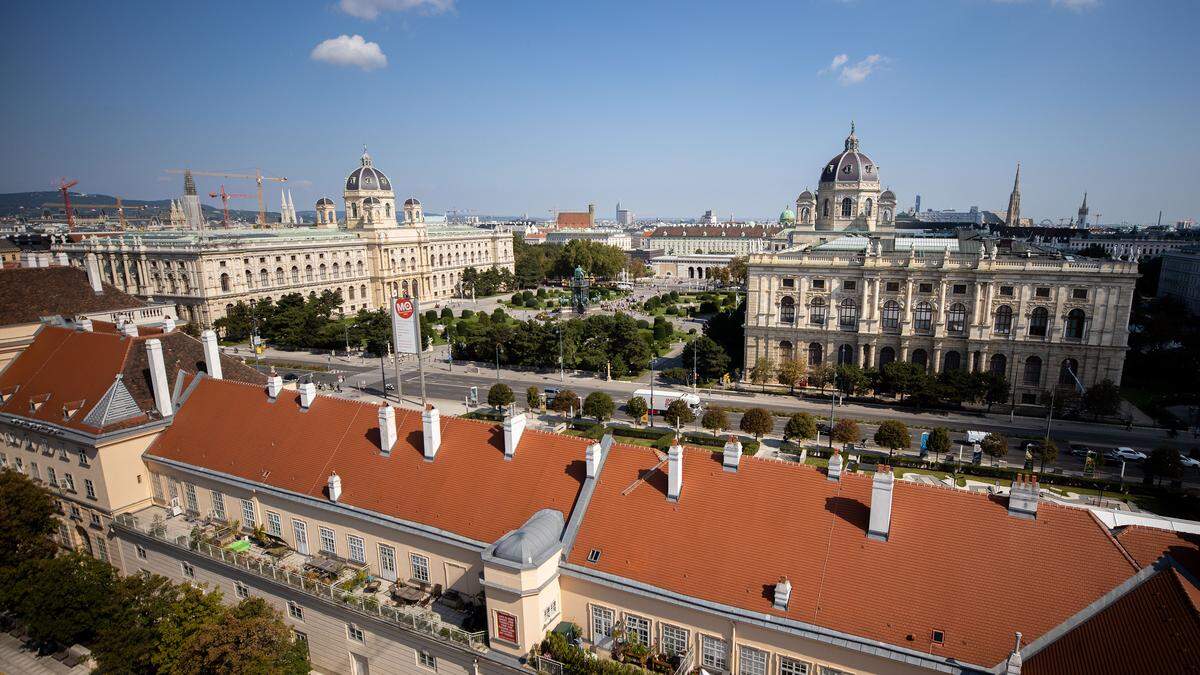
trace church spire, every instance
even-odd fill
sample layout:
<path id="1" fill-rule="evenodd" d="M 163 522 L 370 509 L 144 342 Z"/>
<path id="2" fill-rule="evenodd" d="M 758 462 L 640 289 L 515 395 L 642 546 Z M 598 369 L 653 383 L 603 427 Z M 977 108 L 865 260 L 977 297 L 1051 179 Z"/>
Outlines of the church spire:
<path id="1" fill-rule="evenodd" d="M 1018 161 L 1014 182 L 1014 186 L 1010 196 L 1006 218 L 1006 225 L 1013 227 L 1017 227 L 1020 223 L 1020 164 Z"/>

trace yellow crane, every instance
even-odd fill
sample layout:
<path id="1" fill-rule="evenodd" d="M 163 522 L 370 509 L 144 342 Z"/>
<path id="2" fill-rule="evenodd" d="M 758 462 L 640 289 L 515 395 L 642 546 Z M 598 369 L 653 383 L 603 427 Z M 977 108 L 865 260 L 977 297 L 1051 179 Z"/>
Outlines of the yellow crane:
<path id="1" fill-rule="evenodd" d="M 115 197 L 115 204 L 88 204 L 57 202 L 41 204 L 43 208 L 59 208 L 69 211 L 69 216 L 73 218 L 73 212 L 83 209 L 115 209 L 117 212 L 121 228 L 127 230 L 127 220 L 124 211 L 126 209 L 134 209 L 138 210 L 145 209 L 146 205 L 123 205 L 121 197 Z"/>
<path id="2" fill-rule="evenodd" d="M 284 183 L 289 180 L 285 177 L 264 176 L 260 169 L 256 169 L 254 174 L 246 174 L 229 172 L 190 170 L 191 175 L 239 179 L 255 180 L 257 186 L 258 210 L 257 225 L 265 227 L 267 224 L 263 188 L 264 181 Z M 167 169 L 165 173 L 176 174 L 186 174 L 189 169 Z"/>

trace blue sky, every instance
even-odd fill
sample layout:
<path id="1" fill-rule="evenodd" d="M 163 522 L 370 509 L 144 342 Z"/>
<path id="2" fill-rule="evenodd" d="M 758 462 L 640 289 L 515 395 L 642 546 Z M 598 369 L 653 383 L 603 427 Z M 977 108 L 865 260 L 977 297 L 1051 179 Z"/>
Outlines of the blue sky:
<path id="1" fill-rule="evenodd" d="M 10 2 L 1 9 L 4 103 L 0 192 L 48 189 L 58 175 L 80 179 L 80 189 L 145 199 L 177 195 L 182 183 L 164 168 L 263 170 L 291 178 L 295 203 L 304 211 L 322 194 L 337 198 L 365 143 L 402 196 L 417 195 L 431 212 L 454 208 L 490 213 L 546 215 L 549 209 L 580 209 L 592 201 L 608 216 L 618 199 L 639 215 L 694 216 L 709 208 L 741 217 L 773 217 L 805 187 L 814 188 L 822 165 L 838 151 L 853 118 L 863 145 L 904 208 L 920 193 L 925 207 L 1004 209 L 1016 162 L 1023 162 L 1023 212 L 1040 219 L 1073 215 L 1084 190 L 1105 222 L 1149 222 L 1196 216 L 1200 125 L 1195 121 L 1200 94 L 1194 46 L 1200 3 L 1120 0 L 820 0 L 785 2 L 541 2 L 462 0 L 333 0 L 329 2 Z M 202 192 L 219 187 L 216 179 L 200 179 Z M 226 189 L 251 192 L 252 185 L 230 182 Z"/>

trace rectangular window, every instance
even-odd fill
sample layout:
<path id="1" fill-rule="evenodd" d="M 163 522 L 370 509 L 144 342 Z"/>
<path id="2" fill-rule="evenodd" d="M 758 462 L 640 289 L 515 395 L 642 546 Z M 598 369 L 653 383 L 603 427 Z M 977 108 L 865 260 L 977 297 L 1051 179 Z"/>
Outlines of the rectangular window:
<path id="1" fill-rule="evenodd" d="M 814 279 L 811 283 L 813 289 L 825 289 L 825 281 L 822 279 Z"/>
<path id="2" fill-rule="evenodd" d="M 783 278 L 782 283 L 783 287 L 788 288 L 793 288 L 795 285 L 795 280 L 792 278 Z"/>
<path id="3" fill-rule="evenodd" d="M 843 290 L 850 291 L 856 290 L 856 281 L 846 280 L 848 281 L 843 281 Z"/>
<path id="4" fill-rule="evenodd" d="M 91 525 L 97 528 L 102 527 L 102 522 L 100 517 L 98 514 L 92 513 L 90 516 Z"/>
<path id="5" fill-rule="evenodd" d="M 336 542 L 334 530 L 324 526 L 319 526 L 319 535 L 321 551 L 336 556 Z"/>
<path id="6" fill-rule="evenodd" d="M 276 537 L 282 537 L 281 517 L 278 513 L 268 511 L 266 514 L 267 527 L 268 533 Z"/>
<path id="7" fill-rule="evenodd" d="M 662 650 L 668 655 L 682 654 L 687 652 L 689 648 L 689 630 L 665 623 L 661 625 L 662 641 Z"/>
<path id="8" fill-rule="evenodd" d="M 594 605 L 591 608 L 591 620 L 592 642 L 597 644 L 606 641 L 612 634 L 614 619 L 614 613 L 612 609 Z"/>
<path id="9" fill-rule="evenodd" d="M 707 668 L 723 671 L 728 670 L 728 658 L 726 642 L 722 639 L 707 635 L 701 635 L 701 664 Z"/>
<path id="10" fill-rule="evenodd" d="M 744 645 L 739 645 L 739 664 L 738 672 L 742 675 L 767 675 L 767 668 L 768 654 L 764 651 Z"/>
<path id="11" fill-rule="evenodd" d="M 219 520 L 224 521 L 226 520 L 226 513 L 225 509 L 224 496 L 220 491 L 211 490 L 212 512 L 214 517 Z"/>
<path id="12" fill-rule="evenodd" d="M 385 580 L 394 581 L 398 580 L 397 563 L 394 547 L 382 544 L 379 544 L 380 573 Z"/>
<path id="13" fill-rule="evenodd" d="M 89 463 L 86 451 L 87 450 L 82 449 L 78 450 L 79 464 L 82 467 L 88 467 Z"/>
<path id="14" fill-rule="evenodd" d="M 347 635 L 350 640 L 360 643 L 365 643 L 365 636 L 362 630 L 353 624 L 347 624 Z"/>
<path id="15" fill-rule="evenodd" d="M 236 596 L 240 599 L 245 599 L 249 597 L 249 590 L 247 586 L 239 581 L 235 581 L 235 592 Z"/>
<path id="16" fill-rule="evenodd" d="M 195 577 L 195 571 L 193 566 L 189 563 L 185 561 L 181 561 L 181 567 L 182 573 L 185 578 L 194 579 Z"/>
<path id="17" fill-rule="evenodd" d="M 363 539 L 355 535 L 348 535 L 347 539 L 349 554 L 349 559 L 354 562 L 365 563 L 365 548 Z"/>
<path id="18" fill-rule="evenodd" d="M 631 639 L 635 639 L 642 645 L 647 647 L 651 646 L 650 635 L 650 620 L 646 618 L 634 615 L 627 614 L 625 618 L 625 626 L 627 635 Z"/>
<path id="19" fill-rule="evenodd" d="M 1087 289 L 1077 288 L 1078 289 L 1073 289 L 1072 294 L 1073 299 L 1083 300 L 1087 300 L 1088 294 Z"/>
<path id="20" fill-rule="evenodd" d="M 72 519 L 81 521 L 82 519 L 81 511 L 77 505 L 71 505 L 71 517 Z"/>
<path id="21" fill-rule="evenodd" d="M 64 472 L 63 479 L 63 483 L 66 490 L 72 493 L 76 492 L 76 489 L 72 475 Z M 19 462 L 19 458 L 17 461 Z"/>
<path id="22" fill-rule="evenodd" d="M 308 644 L 308 637 L 306 633 L 299 631 L 293 631 L 294 637 L 296 641 L 301 643 Z"/>
<path id="23" fill-rule="evenodd" d="M 437 669 L 437 659 L 427 651 L 422 650 L 418 652 L 418 664 L 423 667 L 428 669 L 435 670 Z"/>
<path id="24" fill-rule="evenodd" d="M 293 518 L 294 550 L 302 555 L 308 555 L 309 551 L 306 522 L 294 519 Z"/>
<path id="25" fill-rule="evenodd" d="M 246 499 L 242 499 L 242 517 L 243 521 L 242 525 L 247 529 L 254 529 L 256 526 L 256 516 L 253 501 Z"/>
<path id="26" fill-rule="evenodd" d="M 140 545 L 136 545 L 136 554 L 139 559 L 147 559 L 147 554 L 146 549 Z"/>
<path id="27" fill-rule="evenodd" d="M 1014 290 L 1013 286 L 1000 286 L 999 291 L 1000 296 L 1012 297 L 1014 294 Z"/>
<path id="28" fill-rule="evenodd" d="M 184 483 L 188 511 L 194 514 L 198 515 L 200 511 L 195 486 L 190 483 Z"/>
<path id="29" fill-rule="evenodd" d="M 164 500 L 164 494 L 162 489 L 161 480 L 158 474 L 151 474 L 151 481 L 152 493 L 155 500 L 160 502 Z"/>
<path id="30" fill-rule="evenodd" d="M 47 477 L 48 481 L 51 486 L 57 486 L 57 478 L 55 470 L 53 467 L 47 467 Z"/>
<path id="31" fill-rule="evenodd" d="M 97 558 L 101 561 L 108 562 L 109 558 L 107 550 L 107 544 L 104 537 L 100 536 L 95 538 Z"/>
<path id="32" fill-rule="evenodd" d="M 96 500 L 97 498 L 93 481 L 90 479 L 85 479 L 85 486 L 86 496 L 90 499 Z"/>
<path id="33" fill-rule="evenodd" d="M 38 465 L 36 462 L 30 462 L 30 477 L 36 481 L 40 481 L 41 477 Z"/>
<path id="34" fill-rule="evenodd" d="M 168 484 L 169 496 L 172 501 L 176 500 L 179 496 L 179 491 L 178 482 L 174 479 L 168 479 Z"/>
<path id="35" fill-rule="evenodd" d="M 932 283 L 919 283 L 919 293 L 932 293 Z"/>
<path id="36" fill-rule="evenodd" d="M 953 294 L 959 295 L 963 295 L 967 293 L 967 284 L 954 284 L 952 288 Z"/>
<path id="37" fill-rule="evenodd" d="M 411 572 L 411 578 L 424 583 L 429 583 L 430 579 L 429 568 L 429 559 L 423 556 L 414 553 L 410 554 Z"/>
<path id="38" fill-rule="evenodd" d="M 293 619 L 303 621 L 304 617 L 303 608 L 293 601 L 289 601 L 287 604 L 288 615 Z"/>
<path id="39" fill-rule="evenodd" d="M 1050 297 L 1050 289 L 1047 287 L 1040 287 L 1035 289 L 1035 297 L 1044 298 Z"/>
<path id="40" fill-rule="evenodd" d="M 899 282 L 885 282 L 885 290 L 888 292 L 899 292 L 900 286 Z"/>
<path id="41" fill-rule="evenodd" d="M 14 457 L 14 464 L 15 470 L 19 473 L 24 473 L 23 461 L 21 457 Z"/>
<path id="42" fill-rule="evenodd" d="M 780 675 L 809 675 L 810 671 L 810 665 L 806 662 L 796 660 L 791 658 L 780 657 Z"/>

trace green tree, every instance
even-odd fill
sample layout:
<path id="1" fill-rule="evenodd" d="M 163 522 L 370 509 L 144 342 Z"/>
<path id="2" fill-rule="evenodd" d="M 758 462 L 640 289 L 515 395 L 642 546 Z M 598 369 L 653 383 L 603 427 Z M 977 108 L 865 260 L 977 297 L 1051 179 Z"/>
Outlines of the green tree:
<path id="1" fill-rule="evenodd" d="M 227 611 L 224 616 L 188 637 L 180 646 L 179 671 L 185 675 L 213 673 L 279 673 L 283 675 L 304 675 L 311 671 L 305 644 L 293 639 L 291 630 L 282 620 L 280 614 L 260 598 L 246 598 Z"/>
<path id="2" fill-rule="evenodd" d="M 980 444 L 981 449 L 983 453 L 993 458 L 994 461 L 998 460 L 1006 455 L 1008 450 L 1008 440 L 1006 436 L 996 433 L 988 433 Z"/>
<path id="3" fill-rule="evenodd" d="M 657 343 L 665 343 L 671 337 L 673 330 L 671 322 L 663 316 L 655 316 L 652 330 L 653 338 Z"/>
<path id="4" fill-rule="evenodd" d="M 645 417 L 648 411 L 648 407 L 645 399 L 639 396 L 635 396 L 626 401 L 626 412 L 636 423 L 640 424 Z"/>
<path id="5" fill-rule="evenodd" d="M 926 376 L 925 369 L 916 363 L 894 361 L 884 365 L 881 369 L 880 386 L 884 390 L 900 394 L 902 399 L 915 391 L 921 379 Z"/>
<path id="6" fill-rule="evenodd" d="M 611 418 L 615 410 L 615 405 L 611 396 L 604 392 L 597 391 L 591 393 L 585 398 L 583 406 L 583 413 L 602 422 Z"/>
<path id="7" fill-rule="evenodd" d="M 553 273 L 563 279 L 573 276 L 575 268 L 580 267 L 589 275 L 600 278 L 609 279 L 615 278 L 626 265 L 627 256 L 625 252 L 614 246 L 583 240 L 572 240 L 563 247 L 553 267 Z"/>
<path id="8" fill-rule="evenodd" d="M 757 360 L 751 371 L 750 378 L 753 383 L 761 385 L 765 393 L 765 385 L 771 381 L 774 375 L 775 367 L 773 359 L 769 356 L 763 356 Z"/>
<path id="9" fill-rule="evenodd" d="M 864 371 L 858 366 L 854 364 L 841 364 L 836 367 L 836 382 L 839 390 L 850 397 L 865 392 L 869 385 L 870 379 Z"/>
<path id="10" fill-rule="evenodd" d="M 701 419 L 701 426 L 709 430 L 715 434 L 719 434 L 730 427 L 727 414 L 724 408 L 717 406 L 708 406 Z"/>
<path id="11" fill-rule="evenodd" d="M 844 419 L 836 422 L 832 430 L 832 440 L 841 443 L 854 443 L 860 440 L 860 433 L 858 424 L 854 420 Z"/>
<path id="12" fill-rule="evenodd" d="M 536 385 L 531 385 L 527 390 L 527 408 L 532 411 L 538 409 L 541 404 L 541 393 L 539 389 Z"/>
<path id="13" fill-rule="evenodd" d="M 678 428 L 695 421 L 695 414 L 684 399 L 679 398 L 672 401 L 662 415 L 662 418 L 671 426 Z"/>
<path id="14" fill-rule="evenodd" d="M 1149 485 L 1161 478 L 1167 478 L 1174 484 L 1178 483 L 1183 473 L 1183 466 L 1180 453 L 1175 447 L 1159 446 L 1152 451 L 1145 462 L 1143 469 L 1143 479 L 1145 484 Z"/>
<path id="15" fill-rule="evenodd" d="M 489 406 L 499 409 L 504 407 L 514 402 L 515 398 L 513 391 L 507 384 L 501 383 L 496 383 L 490 387 L 487 396 L 487 402 Z"/>
<path id="16" fill-rule="evenodd" d="M 810 386 L 818 387 L 823 393 L 834 380 L 836 375 L 836 369 L 831 363 L 822 363 L 811 367 L 808 377 Z"/>
<path id="17" fill-rule="evenodd" d="M 573 391 L 569 389 L 563 389 L 558 392 L 548 407 L 552 410 L 562 413 L 578 412 L 579 406 L 579 396 Z"/>
<path id="18" fill-rule="evenodd" d="M 681 361 L 685 368 L 690 369 L 694 363 L 698 377 L 703 381 L 716 381 L 729 371 L 730 360 L 728 356 L 717 342 L 706 336 L 701 336 L 694 339 L 685 346 L 681 355 Z"/>
<path id="19" fill-rule="evenodd" d="M 1046 463 L 1054 463 L 1059 453 L 1059 449 L 1057 445 L 1053 440 L 1048 439 L 1037 445 L 1034 454 L 1035 459 L 1039 460 L 1039 472 L 1044 472 Z"/>
<path id="20" fill-rule="evenodd" d="M 904 423 L 897 420 L 886 420 L 878 426 L 874 438 L 875 444 L 889 449 L 889 456 L 893 455 L 898 450 L 909 447 L 911 440 L 909 429 Z"/>
<path id="21" fill-rule="evenodd" d="M 803 412 L 798 412 L 791 415 L 788 420 L 785 427 L 783 436 L 785 441 L 791 439 L 802 440 L 815 438 L 818 430 L 816 420 L 811 414 Z"/>
<path id="22" fill-rule="evenodd" d="M 788 386 L 790 394 L 795 392 L 795 387 L 806 377 L 806 368 L 798 359 L 785 359 L 780 363 L 777 375 L 779 383 Z"/>
<path id="23" fill-rule="evenodd" d="M 984 401 L 986 402 L 988 412 L 990 412 L 994 404 L 1002 404 L 1008 401 L 1010 390 L 1010 386 L 1003 374 L 989 372 L 983 374 Z"/>
<path id="24" fill-rule="evenodd" d="M 1083 406 L 1086 411 L 1095 417 L 1112 416 L 1119 412 L 1122 400 L 1119 388 L 1110 380 L 1107 379 L 1088 388 L 1083 395 Z"/>
<path id="25" fill-rule="evenodd" d="M 759 407 L 755 407 L 744 412 L 739 424 L 739 428 L 744 432 L 754 435 L 756 440 L 761 440 L 763 436 L 769 433 L 773 430 L 774 425 L 772 413 L 767 409 Z"/>
<path id="26" fill-rule="evenodd" d="M 58 521 L 54 514 L 53 500 L 49 492 L 40 487 L 18 472 L 5 468 L 0 471 L 0 569 L 13 569 L 26 560 L 49 557 L 55 552 L 56 546 L 51 537 L 58 527 Z"/>
<path id="27" fill-rule="evenodd" d="M 930 433 L 926 447 L 927 451 L 935 453 L 935 458 L 950 452 L 951 447 L 951 440 L 949 430 L 944 427 L 936 427 Z"/>
<path id="28" fill-rule="evenodd" d="M 55 557 L 27 560 L 18 568 L 5 591 L 7 605 L 24 621 L 32 641 L 44 645 L 71 645 L 77 643 L 91 643 L 99 632 L 108 624 L 117 609 L 113 598 L 117 572 L 113 567 L 90 556 L 74 552 Z"/>

